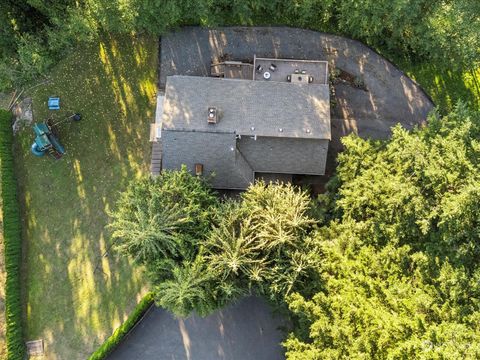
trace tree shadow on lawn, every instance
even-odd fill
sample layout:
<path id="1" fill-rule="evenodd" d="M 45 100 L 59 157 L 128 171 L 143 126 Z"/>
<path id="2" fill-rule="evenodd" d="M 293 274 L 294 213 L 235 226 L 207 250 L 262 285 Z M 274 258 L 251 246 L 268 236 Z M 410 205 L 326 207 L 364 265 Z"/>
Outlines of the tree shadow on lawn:
<path id="1" fill-rule="evenodd" d="M 24 225 L 27 248 L 25 256 L 25 278 L 27 340 L 41 338 L 45 339 L 47 359 L 85 359 L 122 322 L 139 299 L 146 286 L 141 272 L 117 254 L 109 250 L 111 245 L 108 229 L 108 211 L 113 209 L 119 193 L 131 179 L 148 171 L 150 144 L 148 140 L 149 124 L 154 115 L 156 50 L 157 40 L 152 38 L 112 38 L 104 35 L 100 42 L 80 50 L 58 65 L 49 85 L 37 89 L 33 95 L 35 121 L 39 122 L 52 115 L 58 121 L 74 112 L 82 113 L 82 120 L 78 123 L 66 122 L 59 127 L 59 139 L 68 152 L 59 162 L 47 157 L 37 159 L 29 151 L 34 136 L 30 128 L 22 130 L 17 147 L 19 181 L 24 211 Z M 57 113 L 48 112 L 46 101 L 52 94 L 61 97 L 61 110 Z"/>
<path id="2" fill-rule="evenodd" d="M 435 103 L 440 109 L 442 113 L 446 113 L 450 111 L 456 103 L 460 100 L 467 103 L 472 107 L 476 107 L 480 106 L 480 69 L 461 71 L 430 63 L 426 64 L 415 64 L 413 65 L 405 63 L 404 67 L 407 73 L 419 83 L 430 95 Z"/>

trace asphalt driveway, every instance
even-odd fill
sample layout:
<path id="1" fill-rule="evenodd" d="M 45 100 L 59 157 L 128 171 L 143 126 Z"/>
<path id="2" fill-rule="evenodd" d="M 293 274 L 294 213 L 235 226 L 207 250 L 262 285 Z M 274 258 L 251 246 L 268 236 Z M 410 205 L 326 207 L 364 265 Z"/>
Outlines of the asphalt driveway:
<path id="1" fill-rule="evenodd" d="M 276 360 L 285 358 L 283 350 L 280 344 L 284 337 L 283 332 L 279 329 L 283 324 L 281 317 L 273 316 L 270 307 L 259 297 L 248 297 L 206 318 L 195 316 L 185 319 L 177 319 L 163 309 L 153 307 L 144 318 L 118 348 L 107 358 L 111 360 L 244 360 Z"/>
<path id="2" fill-rule="evenodd" d="M 335 35 L 288 27 L 231 27 L 211 29 L 196 27 L 185 27 L 164 35 L 161 40 L 159 75 L 159 90 L 164 88 L 167 76 L 174 75 L 210 76 L 210 64 L 228 60 L 252 62 L 254 54 L 258 57 L 312 60 L 328 60 L 330 68 L 344 71 L 363 81 L 365 89 L 357 88 L 338 81 L 333 88 L 336 94 L 332 95 L 331 118 L 332 139 L 330 143 L 325 176 L 312 177 L 304 176 L 295 180 L 295 183 L 316 184 L 320 185 L 316 191 L 321 192 L 325 182 L 335 171 L 337 154 L 344 149 L 340 139 L 344 136 L 353 132 L 364 138 L 385 139 L 390 136 L 392 127 L 399 123 L 408 130 L 417 125 L 424 124 L 427 116 L 434 106 L 427 94 L 412 80 L 387 60 L 360 42 Z"/>

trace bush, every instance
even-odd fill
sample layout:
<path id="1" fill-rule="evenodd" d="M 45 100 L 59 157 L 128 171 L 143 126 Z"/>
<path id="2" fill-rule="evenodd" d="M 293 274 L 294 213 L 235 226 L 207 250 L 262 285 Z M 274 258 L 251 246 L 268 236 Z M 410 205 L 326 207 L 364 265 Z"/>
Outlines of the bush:
<path id="1" fill-rule="evenodd" d="M 127 320 L 118 328 L 115 331 L 90 357 L 89 360 L 96 360 L 105 359 L 119 344 L 124 338 L 128 334 L 141 318 L 153 303 L 153 293 L 148 293 L 139 303 L 134 310 L 129 316 Z"/>
<path id="2" fill-rule="evenodd" d="M 18 359 L 23 360 L 25 357 L 25 346 L 23 337 L 22 320 L 22 308 L 20 278 L 21 276 L 21 263 L 22 259 L 21 252 L 22 247 L 21 234 L 21 220 L 16 188 L 16 181 L 14 171 L 14 163 L 12 150 L 13 136 L 11 124 L 11 113 L 0 109 L 0 170 L 2 194 L 3 214 L 3 224 L 5 255 L 6 280 L 5 289 L 5 296 L 6 336 L 8 359 L 13 360 Z"/>
<path id="3" fill-rule="evenodd" d="M 136 262 L 150 265 L 154 260 L 162 258 L 174 259 L 178 262 L 182 262 L 186 257 L 189 261 L 194 254 L 189 254 L 190 246 L 203 238 L 208 231 L 213 209 L 216 205 L 216 198 L 203 180 L 190 174 L 184 166 L 181 171 L 163 171 L 157 178 L 148 177 L 133 181 L 128 188 L 122 195 L 117 204 L 117 211 L 111 214 L 113 220 L 110 227 L 113 231 L 112 237 L 116 240 L 115 247 L 119 251 L 132 257 Z"/>

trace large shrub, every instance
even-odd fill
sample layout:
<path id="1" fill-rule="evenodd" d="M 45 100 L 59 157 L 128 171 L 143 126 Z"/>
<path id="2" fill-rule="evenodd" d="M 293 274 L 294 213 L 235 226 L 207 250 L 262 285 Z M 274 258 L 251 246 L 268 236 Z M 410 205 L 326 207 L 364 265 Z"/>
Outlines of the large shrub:
<path id="1" fill-rule="evenodd" d="M 457 267 L 447 260 L 437 263 L 427 252 L 413 250 L 409 245 L 399 246 L 393 243 L 380 247 L 363 244 L 370 234 L 350 223 L 340 226 L 332 226 L 329 233 L 318 238 L 317 256 L 321 265 L 319 271 L 322 290 L 309 297 L 296 292 L 287 299 L 297 322 L 295 330 L 285 343 L 288 360 L 344 359 L 478 359 L 480 355 L 480 329 L 478 322 L 480 311 L 478 300 L 480 293 L 480 268 L 473 271 Z"/>
<path id="2" fill-rule="evenodd" d="M 5 296 L 6 336 L 8 359 L 15 360 L 23 360 L 25 356 L 25 348 L 22 325 L 22 311 L 21 288 L 20 280 L 21 278 L 21 264 L 22 258 L 21 251 L 22 247 L 21 232 L 21 219 L 19 206 L 17 196 L 17 185 L 14 171 L 13 144 L 13 136 L 11 122 L 12 114 L 0 109 L 0 164 L 1 190 L 3 209 L 3 225 L 6 278 L 5 289 Z"/>
<path id="3" fill-rule="evenodd" d="M 204 272 L 204 265 L 201 261 L 201 244 L 208 234 L 216 209 L 218 201 L 203 179 L 191 175 L 184 166 L 180 171 L 164 171 L 157 177 L 148 177 L 133 181 L 118 201 L 116 211 L 111 214 L 112 218 L 111 227 L 115 241 L 115 248 L 120 252 L 131 257 L 138 263 L 144 265 L 152 285 L 156 301 L 179 315 L 186 315 L 194 310 L 205 315 L 216 307 L 210 289 L 209 275 Z"/>
<path id="4" fill-rule="evenodd" d="M 474 265 L 480 255 L 479 232 L 480 204 L 477 200 L 480 194 L 480 115 L 460 105 L 450 114 L 441 118 L 435 115 L 429 117 L 427 128 L 410 132 L 398 126 L 393 129 L 392 139 L 387 142 L 372 142 L 353 136 L 345 138 L 346 151 L 339 156 L 338 179 L 341 185 L 336 200 L 336 210 L 345 221 L 351 220 L 361 223 L 370 230 L 369 243 L 382 245 L 387 242 L 412 245 L 417 249 L 428 249 L 432 254 L 446 256 L 463 264 Z"/>
<path id="5" fill-rule="evenodd" d="M 281 298 L 302 283 L 310 267 L 310 263 L 303 255 L 308 247 L 308 237 L 316 221 L 309 216 L 311 204 L 307 193 L 289 184 L 267 184 L 261 181 L 250 186 L 240 199 L 224 203 L 218 212 L 220 218 L 213 227 L 205 243 L 205 252 L 209 270 L 214 274 L 222 289 L 237 289 L 237 294 L 248 289 L 267 295 L 273 300 Z"/>
<path id="6" fill-rule="evenodd" d="M 184 166 L 180 171 L 163 171 L 159 177 L 142 179 L 134 182 L 122 195 L 112 216 L 111 226 L 116 243 L 115 248 L 122 253 L 145 265 L 157 304 L 180 316 L 187 316 L 194 312 L 201 315 L 206 315 L 244 294 L 255 292 L 265 295 L 274 301 L 295 290 L 307 279 L 312 264 L 304 255 L 309 242 L 308 237 L 316 222 L 310 216 L 311 205 L 307 193 L 291 185 L 258 183 L 252 186 L 238 199 L 216 199 L 204 180 L 190 175 Z"/>
<path id="7" fill-rule="evenodd" d="M 192 251 L 196 244 L 204 238 L 210 226 L 210 220 L 213 214 L 210 208 L 215 207 L 216 199 L 211 191 L 202 179 L 190 175 L 184 166 L 181 171 L 164 171 L 157 177 L 149 177 L 134 181 L 122 195 L 117 205 L 117 210 L 111 214 L 113 219 L 111 226 L 118 250 L 129 255 L 136 261 L 143 264 L 149 264 L 156 260 L 163 258 L 182 262 L 185 258 L 189 260 L 196 255 L 196 251 Z"/>

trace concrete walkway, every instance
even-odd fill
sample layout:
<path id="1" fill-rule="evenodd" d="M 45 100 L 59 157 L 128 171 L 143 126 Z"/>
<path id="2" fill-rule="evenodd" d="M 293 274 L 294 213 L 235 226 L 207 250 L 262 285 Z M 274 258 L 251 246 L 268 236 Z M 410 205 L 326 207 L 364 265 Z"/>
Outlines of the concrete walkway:
<path id="1" fill-rule="evenodd" d="M 177 319 L 164 310 L 153 307 L 146 316 L 126 339 L 107 359 L 111 360 L 247 360 L 277 360 L 285 358 L 280 342 L 284 339 L 284 335 L 279 329 L 283 323 L 281 318 L 272 316 L 271 309 L 262 299 L 255 297 L 248 297 L 233 305 L 215 313 L 207 318 L 193 316 L 187 319 Z"/>

